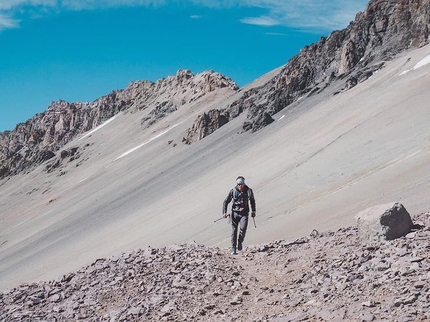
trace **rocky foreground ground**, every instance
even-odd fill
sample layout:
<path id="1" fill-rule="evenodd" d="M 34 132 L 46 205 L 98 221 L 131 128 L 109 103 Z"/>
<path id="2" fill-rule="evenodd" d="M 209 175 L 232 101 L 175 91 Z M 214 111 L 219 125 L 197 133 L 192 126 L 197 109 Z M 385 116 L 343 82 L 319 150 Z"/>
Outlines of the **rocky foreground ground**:
<path id="1" fill-rule="evenodd" d="M 137 250 L 114 258 L 96 260 L 93 264 L 56 280 L 22 285 L 0 293 L 0 321 L 249 321 L 419 321 L 430 320 L 430 212 L 413 217 L 415 229 L 405 237 L 373 246 L 360 246 L 357 229 L 352 227 L 321 233 L 314 230 L 307 236 L 294 241 L 281 240 L 262 245 L 246 247 L 238 256 L 230 255 L 227 249 L 190 244 L 174 245 L 165 248 Z"/>

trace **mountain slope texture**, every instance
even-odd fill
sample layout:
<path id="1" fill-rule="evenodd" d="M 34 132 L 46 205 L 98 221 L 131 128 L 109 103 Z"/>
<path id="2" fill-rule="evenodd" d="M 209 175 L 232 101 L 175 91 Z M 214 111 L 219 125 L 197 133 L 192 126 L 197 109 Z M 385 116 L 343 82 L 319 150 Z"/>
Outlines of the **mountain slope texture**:
<path id="1" fill-rule="evenodd" d="M 138 81 L 89 103 L 52 102 L 46 111 L 0 135 L 0 321 L 62 320 L 66 321 L 225 320 L 264 321 L 337 320 L 360 321 L 416 321 L 429 319 L 428 250 L 430 175 L 430 0 L 372 0 L 348 27 L 306 47 L 283 65 L 241 88 L 229 78 L 211 70 L 196 74 L 184 69 L 157 82 Z M 398 239 L 367 247 L 359 244 L 354 216 L 367 207 L 400 201 L 413 217 L 416 231 Z M 250 220 L 244 250 L 237 256 L 229 255 L 230 224 L 221 218 L 222 202 L 241 174 L 256 195 L 257 215 L 255 224 Z"/>
<path id="2" fill-rule="evenodd" d="M 346 29 L 333 32 L 330 36 L 302 49 L 300 53 L 292 58 L 279 73 L 262 86 L 245 91 L 242 96 L 223 109 L 211 110 L 197 119 L 195 126 L 200 130 L 202 126 L 211 126 L 212 131 L 189 131 L 187 139 L 189 143 L 202 138 L 244 111 L 248 109 L 248 120 L 243 126 L 244 130 L 257 130 L 273 121 L 270 116 L 284 109 L 300 98 L 321 91 L 335 80 L 340 78 L 344 80 L 343 90 L 350 88 L 370 77 L 376 71 L 384 66 L 383 61 L 390 60 L 397 54 L 407 49 L 421 47 L 429 43 L 430 2 L 425 0 L 409 1 L 380 1 L 370 1 L 364 13 L 358 13 L 355 20 Z M 153 83 L 145 81 L 132 83 L 124 90 L 116 91 L 91 103 L 69 103 L 62 101 L 52 103 L 47 111 L 20 125 L 14 131 L 1 134 L 0 141 L 2 166 L 0 170 L 0 176 L 17 173 L 54 156 L 55 152 L 78 134 L 90 130 L 121 111 L 134 111 L 138 109 L 152 109 L 142 123 L 149 126 L 159 118 L 185 104 L 193 101 L 218 88 L 227 87 L 237 91 L 237 84 L 217 73 L 207 72 L 195 78 L 191 71 L 179 71 L 176 77 L 169 77 Z"/>

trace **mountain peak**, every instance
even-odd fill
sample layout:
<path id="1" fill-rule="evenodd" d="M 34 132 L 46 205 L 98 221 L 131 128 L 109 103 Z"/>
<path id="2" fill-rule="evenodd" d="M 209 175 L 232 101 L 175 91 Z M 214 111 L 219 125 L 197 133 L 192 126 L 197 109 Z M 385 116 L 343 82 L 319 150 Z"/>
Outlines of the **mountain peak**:
<path id="1" fill-rule="evenodd" d="M 272 116 L 300 99 L 325 91 L 327 95 L 334 95 L 347 90 L 368 79 L 376 72 L 384 67 L 385 62 L 391 60 L 400 53 L 413 48 L 418 48 L 430 43 L 430 0 L 422 0 L 411 2 L 407 0 L 371 0 L 364 12 L 358 12 L 355 20 L 345 29 L 332 32 L 328 37 L 323 37 L 316 43 L 304 47 L 296 56 L 292 57 L 282 69 L 262 86 L 254 87 L 244 92 L 242 96 L 222 110 L 208 112 L 212 115 L 217 115 L 230 121 L 247 110 L 247 120 L 243 123 L 242 131 L 256 131 L 273 122 Z M 202 125 L 206 126 L 200 115 L 188 132 L 187 142 L 196 141 L 194 133 L 204 133 L 198 128 Z M 227 122 L 216 119 L 210 122 L 215 126 L 209 131 L 205 131 L 208 135 Z M 327 87 L 337 81 L 341 88 L 328 94 Z M 203 139 L 204 135 L 197 138 Z"/>
<path id="2" fill-rule="evenodd" d="M 0 133 L 0 160 L 2 164 L 0 171 L 0 177 L 15 174 L 54 157 L 55 152 L 78 135 L 94 128 L 122 111 L 128 111 L 133 112 L 147 110 L 147 114 L 141 121 L 142 127 L 148 127 L 187 104 L 194 104 L 208 94 L 218 90 L 235 92 L 239 87 L 229 78 L 211 70 L 195 75 L 189 70 L 178 70 L 175 76 L 169 76 L 153 82 L 145 80 L 133 81 L 124 89 L 114 91 L 91 102 L 79 102 L 71 103 L 61 100 L 51 102 L 46 111 L 35 116 L 26 122 L 18 125 L 14 131 Z"/>

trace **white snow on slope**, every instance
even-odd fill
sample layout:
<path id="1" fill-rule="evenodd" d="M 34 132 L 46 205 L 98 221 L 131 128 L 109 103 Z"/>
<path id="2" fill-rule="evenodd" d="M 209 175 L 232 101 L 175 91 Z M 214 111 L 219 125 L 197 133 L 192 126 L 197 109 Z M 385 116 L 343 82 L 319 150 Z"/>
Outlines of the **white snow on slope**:
<path id="1" fill-rule="evenodd" d="M 181 124 L 182 123 L 179 123 L 174 125 L 170 128 L 149 139 L 149 140 L 134 148 L 124 153 L 118 157 L 113 161 L 115 161 L 137 150 L 145 145 L 158 138 L 167 133 L 174 128 Z"/>
<path id="2" fill-rule="evenodd" d="M 425 65 L 430 64 L 430 55 L 428 55 L 414 66 L 413 69 L 414 70 L 424 66 Z"/>
<path id="3" fill-rule="evenodd" d="M 411 69 L 404 71 L 403 72 L 399 74 L 399 76 L 403 75 L 413 70 L 415 70 L 424 66 L 428 64 L 430 64 L 430 55 L 427 55 L 425 58 L 420 61 Z"/>
<path id="4" fill-rule="evenodd" d="M 103 123 L 92 130 L 90 131 L 80 138 L 77 140 L 79 141 L 92 134 L 97 131 L 103 127 L 108 124 L 116 118 L 118 114 L 108 120 Z"/>

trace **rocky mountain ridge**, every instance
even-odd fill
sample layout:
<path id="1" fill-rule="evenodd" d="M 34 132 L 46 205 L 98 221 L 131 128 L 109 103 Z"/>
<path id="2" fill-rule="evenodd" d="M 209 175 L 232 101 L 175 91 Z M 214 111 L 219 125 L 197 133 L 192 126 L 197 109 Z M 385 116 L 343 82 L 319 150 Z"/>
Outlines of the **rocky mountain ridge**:
<path id="1" fill-rule="evenodd" d="M 244 91 L 237 100 L 215 109 L 204 112 L 197 117 L 192 127 L 187 130 L 182 141 L 188 145 L 202 139 L 247 110 L 247 121 L 243 122 L 242 131 L 256 131 L 273 122 L 272 116 L 300 99 L 322 92 L 335 82 L 340 82 L 341 90 L 335 90 L 332 94 L 349 89 L 372 76 L 375 71 L 383 68 L 384 62 L 409 49 L 423 46 L 429 43 L 430 9 L 430 0 L 371 0 L 364 11 L 357 14 L 355 20 L 346 28 L 340 31 L 335 31 L 318 42 L 303 48 L 300 53 L 290 59 L 280 72 L 262 86 Z M 196 75 L 187 70 L 180 70 L 177 74 L 154 82 L 146 81 L 133 82 L 123 90 L 117 90 L 90 103 L 70 103 L 63 101 L 53 102 L 45 112 L 38 114 L 26 122 L 18 125 L 13 131 L 0 133 L 0 178 L 19 173 L 54 157 L 57 151 L 77 135 L 90 130 L 122 111 L 129 112 L 140 110 L 148 110 L 147 114 L 141 121 L 143 127 L 150 126 L 166 115 L 172 113 L 185 104 L 192 104 L 208 93 L 217 89 L 227 88 L 233 92 L 238 91 L 238 86 L 230 79 L 213 71 L 209 71 Z"/>
<path id="2" fill-rule="evenodd" d="M 129 252 L 116 257 L 99 259 L 78 271 L 69 273 L 55 280 L 26 284 L 0 292 L 0 320 L 5 321 L 235 321 L 422 321 L 430 320 L 430 287 L 429 283 L 430 249 L 427 242 L 430 236 L 430 212 L 413 216 L 414 230 L 404 237 L 371 245 L 360 245 L 357 227 L 352 227 L 321 233 L 314 230 L 307 236 L 294 240 L 280 240 L 256 246 L 247 246 L 238 256 L 230 255 L 227 249 L 190 244 L 173 245 L 157 249 L 151 248 Z"/>
<path id="3" fill-rule="evenodd" d="M 331 84 L 336 81 L 341 82 L 341 89 L 332 93 L 335 94 L 353 87 L 369 78 L 378 70 L 384 67 L 384 62 L 392 59 L 398 54 L 408 49 L 421 47 L 429 44 L 430 26 L 430 0 L 370 0 L 364 12 L 357 13 L 355 20 L 350 23 L 348 27 L 342 30 L 333 32 L 327 37 L 322 37 L 320 41 L 304 48 L 285 65 L 280 72 L 260 88 L 253 88 L 245 92 L 241 98 L 225 107 L 216 110 L 212 110 L 196 119 L 194 126 L 187 133 L 187 142 L 192 142 L 201 138 L 201 128 L 207 124 L 212 124 L 211 130 L 206 132 L 211 133 L 231 119 L 246 111 L 248 120 L 244 122 L 242 130 L 246 131 L 251 130 L 255 132 L 273 121 L 272 116 L 300 99 L 322 92 Z"/>
<path id="4" fill-rule="evenodd" d="M 161 79 L 155 82 L 145 81 L 132 82 L 124 90 L 116 90 L 92 102 L 82 102 L 71 103 L 63 101 L 52 102 L 46 111 L 36 115 L 25 123 L 18 124 L 14 130 L 0 133 L 0 178 L 16 174 L 26 170 L 51 158 L 68 142 L 78 135 L 94 128 L 122 111 L 131 113 L 141 110 L 148 110 L 146 116 L 141 120 L 142 126 L 147 127 L 155 123 L 160 119 L 178 109 L 185 104 L 193 104 L 210 92 L 225 89 L 234 93 L 239 87 L 230 79 L 213 71 L 208 71 L 195 75 L 190 70 L 179 70 L 176 75 Z M 71 153 L 67 150 L 66 155 Z"/>

